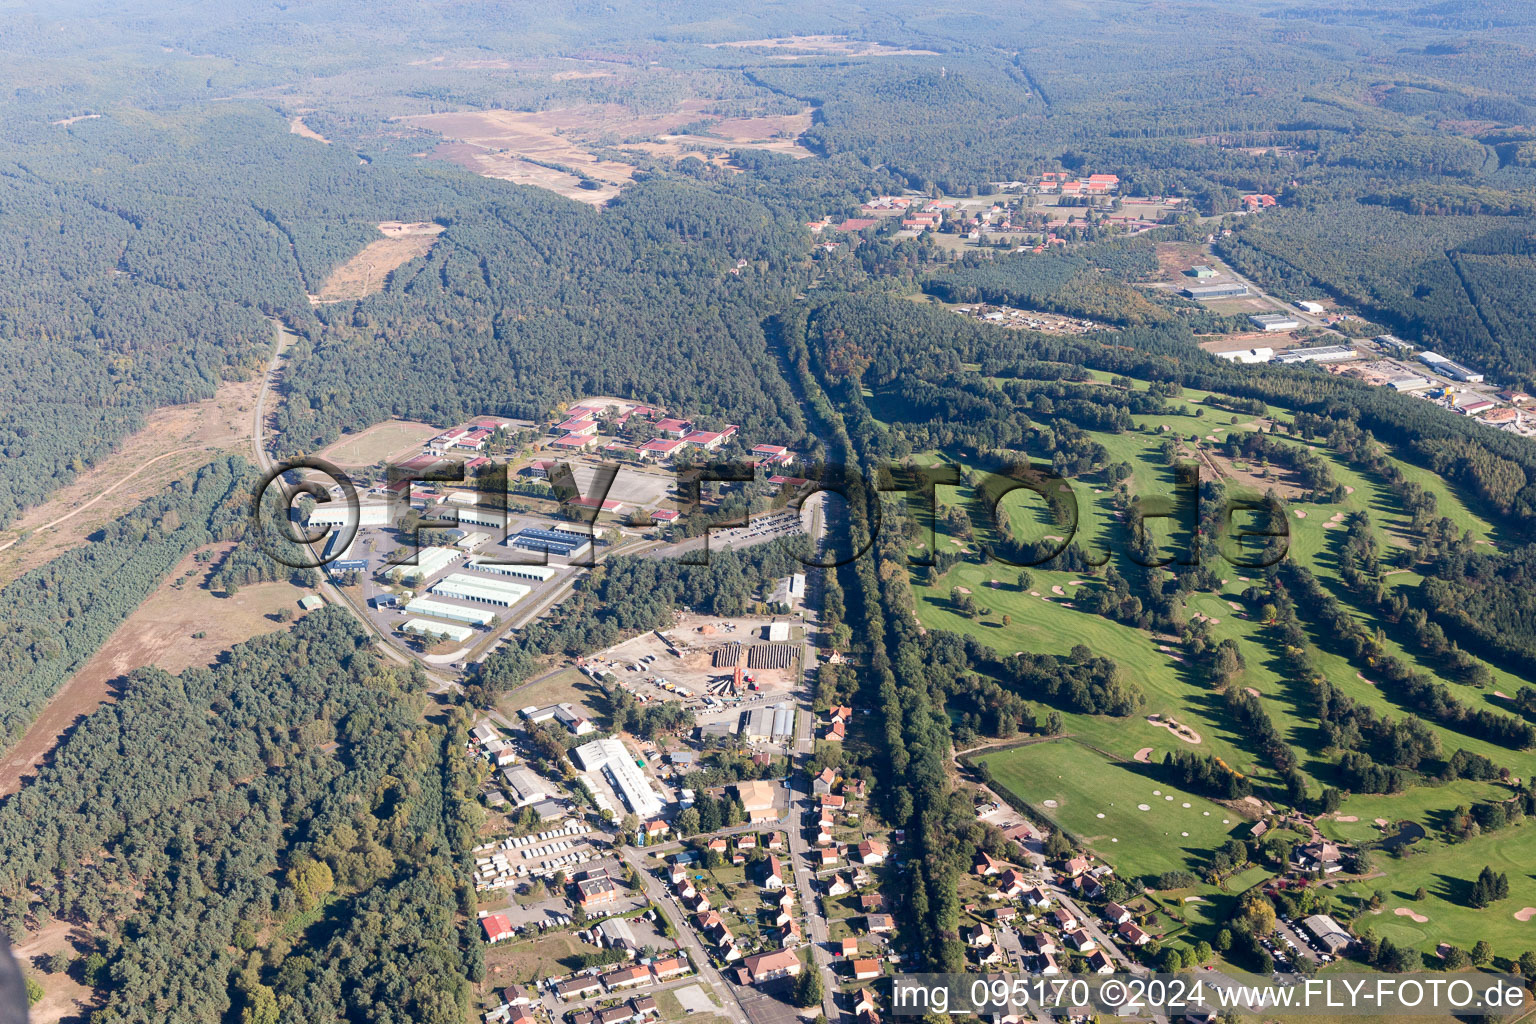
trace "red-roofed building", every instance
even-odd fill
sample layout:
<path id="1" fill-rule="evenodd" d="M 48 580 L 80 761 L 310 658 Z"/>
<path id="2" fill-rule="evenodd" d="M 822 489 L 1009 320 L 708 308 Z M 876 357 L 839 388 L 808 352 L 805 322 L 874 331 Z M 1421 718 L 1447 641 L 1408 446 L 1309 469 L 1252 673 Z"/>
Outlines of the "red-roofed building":
<path id="1" fill-rule="evenodd" d="M 849 218 L 837 226 L 836 230 L 843 232 L 852 232 L 861 231 L 875 225 L 878 220 L 866 218 Z"/>
<path id="2" fill-rule="evenodd" d="M 582 434 L 591 434 L 597 431 L 598 423 L 587 414 L 573 416 L 558 424 L 554 428 L 555 432 Z"/>
<path id="3" fill-rule="evenodd" d="M 657 422 L 656 427 L 658 433 L 666 437 L 679 438 L 690 431 L 692 427 L 692 421 L 672 418 L 668 418 Z"/>
<path id="4" fill-rule="evenodd" d="M 650 517 L 654 522 L 663 523 L 673 522 L 679 518 L 680 512 L 674 509 L 658 509 L 649 513 Z"/>
<path id="5" fill-rule="evenodd" d="M 685 443 L 680 439 L 662 439 L 658 438 L 646 442 L 636 449 L 641 460 L 666 459 L 672 457 Z"/>
<path id="6" fill-rule="evenodd" d="M 582 435 L 574 434 L 568 434 L 550 442 L 550 446 L 558 448 L 580 450 L 588 448 L 597 443 L 598 439 L 595 435 L 589 434 Z"/>
<path id="7" fill-rule="evenodd" d="M 474 473 L 491 464 L 491 460 L 487 457 L 483 456 L 477 456 L 468 460 L 464 464 L 464 468 L 467 473 Z"/>
<path id="8" fill-rule="evenodd" d="M 523 475 L 539 479 L 546 479 L 557 464 L 551 460 L 538 460 L 524 467 L 519 472 Z"/>
<path id="9" fill-rule="evenodd" d="M 480 450 L 491 436 L 491 432 L 486 430 L 473 430 L 458 438 L 454 443 L 454 447 L 470 450 Z"/>
<path id="10" fill-rule="evenodd" d="M 500 914 L 492 914 L 480 919 L 485 935 L 485 941 L 491 945 L 512 937 L 514 933 L 511 924 L 505 916 Z"/>
<path id="11" fill-rule="evenodd" d="M 755 446 L 750 450 L 752 455 L 756 456 L 761 464 L 772 465 L 783 464 L 792 461 L 796 456 L 784 446 L 761 444 Z"/>
<path id="12" fill-rule="evenodd" d="M 1251 211 L 1276 207 L 1278 202 L 1273 195 L 1263 194 L 1243 195 L 1242 201 L 1246 208 Z"/>

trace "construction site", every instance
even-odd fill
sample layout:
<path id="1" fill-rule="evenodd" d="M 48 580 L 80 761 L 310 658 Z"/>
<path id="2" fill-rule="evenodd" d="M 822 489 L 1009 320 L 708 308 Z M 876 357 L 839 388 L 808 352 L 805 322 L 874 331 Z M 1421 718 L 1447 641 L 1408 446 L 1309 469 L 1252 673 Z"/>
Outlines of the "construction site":
<path id="1" fill-rule="evenodd" d="M 759 616 L 726 619 L 682 614 L 672 629 L 646 633 L 587 658 L 583 667 L 590 673 L 610 673 L 641 700 L 695 700 L 705 707 L 788 691 L 798 682 L 802 647 L 798 625 Z"/>

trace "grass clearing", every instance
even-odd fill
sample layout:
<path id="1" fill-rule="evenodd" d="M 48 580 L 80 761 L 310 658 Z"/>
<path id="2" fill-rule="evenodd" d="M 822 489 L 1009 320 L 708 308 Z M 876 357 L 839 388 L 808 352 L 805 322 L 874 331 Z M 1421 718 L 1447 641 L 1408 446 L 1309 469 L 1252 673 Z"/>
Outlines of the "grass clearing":
<path id="1" fill-rule="evenodd" d="M 977 759 L 986 764 L 995 783 L 1075 834 L 1123 876 L 1157 874 L 1172 870 L 1196 870 L 1204 861 L 1206 853 L 1225 842 L 1228 837 L 1246 835 L 1248 823 L 1229 808 L 1162 783 L 1141 765 L 1109 761 L 1101 754 L 1071 740 L 1053 740 L 983 755 Z"/>

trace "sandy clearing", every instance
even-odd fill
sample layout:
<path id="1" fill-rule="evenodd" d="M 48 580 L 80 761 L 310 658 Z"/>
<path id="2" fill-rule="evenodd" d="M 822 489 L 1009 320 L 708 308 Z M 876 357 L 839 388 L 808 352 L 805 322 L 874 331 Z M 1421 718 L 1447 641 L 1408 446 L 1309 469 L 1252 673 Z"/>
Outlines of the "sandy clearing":
<path id="1" fill-rule="evenodd" d="M 385 238 L 371 242 L 362 250 L 330 273 L 318 294 L 309 296 L 314 305 L 359 299 L 382 290 L 390 274 L 412 260 L 426 255 L 444 229 L 442 225 L 424 222 L 411 223 L 383 222 L 377 226 Z"/>
<path id="2" fill-rule="evenodd" d="M 304 121 L 302 115 L 296 115 L 289 122 L 290 133 L 314 141 L 327 145 L 331 145 L 331 141 L 309 127 Z"/>
<path id="3" fill-rule="evenodd" d="M 117 628 L 98 651 L 74 676 L 64 683 L 0 765 L 0 796 L 12 793 L 53 748 L 62 732 L 115 696 L 114 682 L 135 668 L 153 665 L 174 673 L 193 665 L 213 665 L 221 652 L 246 639 L 289 627 L 268 617 L 280 609 L 289 609 L 297 620 L 304 615 L 296 601 L 307 592 L 285 581 L 264 583 L 241 588 L 234 598 L 218 597 L 203 587 L 209 574 L 235 542 L 225 542 L 198 550 L 215 552 L 212 561 L 198 564 L 195 551 L 182 560 L 152 595 Z"/>
<path id="4" fill-rule="evenodd" d="M 252 415 L 258 388 L 256 380 L 221 383 L 212 398 L 153 410 L 145 418 L 145 427 L 124 439 L 114 451 L 69 484 L 55 491 L 46 501 L 24 512 L 0 538 L 0 587 L 80 544 L 107 523 L 119 518 L 146 499 L 206 463 L 223 450 L 249 455 Z"/>
<path id="5" fill-rule="evenodd" d="M 1401 907 L 1394 910 L 1394 915 L 1401 917 L 1406 917 L 1412 920 L 1416 923 L 1427 923 L 1429 918 L 1410 909 L 1405 907 Z"/>
<path id="6" fill-rule="evenodd" d="M 1254 697 L 1258 698 L 1262 696 L 1259 690 L 1253 687 L 1245 687 L 1245 692 Z"/>

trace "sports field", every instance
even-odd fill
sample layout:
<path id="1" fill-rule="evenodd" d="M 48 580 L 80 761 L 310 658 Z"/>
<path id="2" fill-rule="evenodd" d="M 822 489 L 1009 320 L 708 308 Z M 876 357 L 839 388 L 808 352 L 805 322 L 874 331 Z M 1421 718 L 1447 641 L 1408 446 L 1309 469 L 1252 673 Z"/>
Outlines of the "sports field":
<path id="1" fill-rule="evenodd" d="M 1197 870 L 1208 852 L 1223 843 L 1230 835 L 1246 836 L 1247 821 L 1221 805 L 1156 781 L 1150 766 L 1142 772 L 1137 765 L 1113 762 L 1094 750 L 1068 739 L 1024 745 L 977 758 L 987 766 L 995 783 L 1083 839 L 1092 850 L 1124 876 L 1156 874 L 1171 870 Z"/>
<path id="2" fill-rule="evenodd" d="M 430 425 L 406 420 L 389 420 L 374 425 L 358 433 L 342 437 L 321 452 L 319 456 L 345 468 L 368 466 L 417 454 L 422 444 L 439 433 L 439 429 Z"/>

